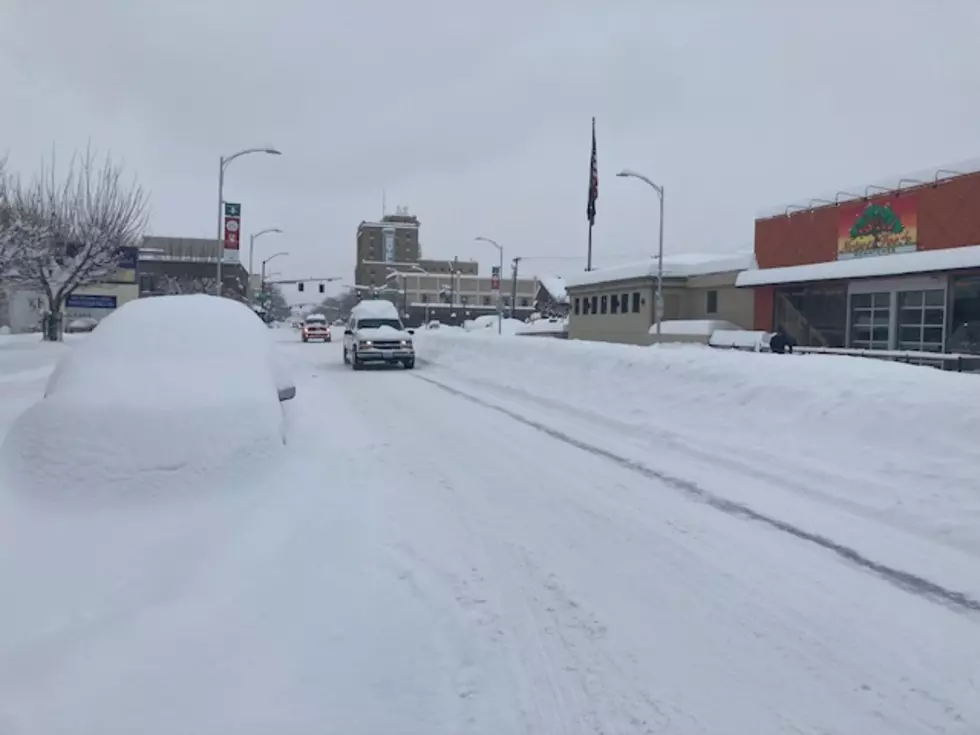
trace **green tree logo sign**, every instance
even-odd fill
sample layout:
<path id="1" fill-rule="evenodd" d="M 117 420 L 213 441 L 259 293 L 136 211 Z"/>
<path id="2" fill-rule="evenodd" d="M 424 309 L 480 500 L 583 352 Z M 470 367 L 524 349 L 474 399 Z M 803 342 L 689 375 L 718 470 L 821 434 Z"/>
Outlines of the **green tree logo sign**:
<path id="1" fill-rule="evenodd" d="M 871 238 L 870 249 L 880 249 L 883 245 L 890 246 L 897 244 L 895 240 L 902 240 L 901 236 L 906 233 L 906 227 L 895 213 L 889 204 L 870 204 L 863 212 L 851 228 L 849 234 L 852 241 L 865 238 Z"/>

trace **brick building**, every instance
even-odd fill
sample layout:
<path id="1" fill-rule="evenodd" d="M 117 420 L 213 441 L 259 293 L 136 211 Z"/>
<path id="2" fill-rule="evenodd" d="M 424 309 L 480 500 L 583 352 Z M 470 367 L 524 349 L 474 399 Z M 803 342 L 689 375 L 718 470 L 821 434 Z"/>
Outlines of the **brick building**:
<path id="1" fill-rule="evenodd" d="M 831 195 L 766 213 L 755 221 L 755 254 L 758 267 L 738 275 L 737 286 L 754 289 L 755 327 L 766 331 L 781 327 L 805 346 L 980 353 L 980 164 L 936 170 Z"/>

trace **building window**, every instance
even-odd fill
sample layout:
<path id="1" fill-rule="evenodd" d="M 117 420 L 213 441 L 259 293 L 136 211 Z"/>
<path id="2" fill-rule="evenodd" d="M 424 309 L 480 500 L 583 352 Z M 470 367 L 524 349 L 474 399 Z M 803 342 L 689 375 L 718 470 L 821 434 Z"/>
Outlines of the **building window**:
<path id="1" fill-rule="evenodd" d="M 948 321 L 950 325 L 947 349 L 951 352 L 971 354 L 980 354 L 980 276 L 957 277 L 951 285 L 951 301 L 952 311 Z"/>
<path id="2" fill-rule="evenodd" d="M 619 314 L 619 298 L 618 294 L 613 294 L 610 298 L 610 314 Z"/>
<path id="3" fill-rule="evenodd" d="M 574 314 L 579 316 L 580 312 L 580 299 L 581 298 L 577 297 L 574 300 Z"/>
<path id="4" fill-rule="evenodd" d="M 640 292 L 632 292 L 632 307 L 631 311 L 634 313 L 640 313 Z"/>
<path id="5" fill-rule="evenodd" d="M 527 307 L 531 304 L 529 304 L 529 299 L 525 298 L 521 298 L 521 306 L 523 307 Z"/>
<path id="6" fill-rule="evenodd" d="M 420 296 L 422 304 L 423 303 L 427 303 L 428 301 L 428 294 L 424 293 Z"/>
<path id="7" fill-rule="evenodd" d="M 847 319 L 847 289 L 844 284 L 832 285 L 814 285 L 798 287 L 777 288 L 775 294 L 773 328 L 781 328 L 802 346 L 844 348 Z"/>
<path id="8" fill-rule="evenodd" d="M 490 297 L 488 296 L 483 296 L 482 298 L 482 302 L 484 306 L 486 306 L 490 305 Z"/>
<path id="9" fill-rule="evenodd" d="M 715 290 L 708 290 L 706 293 L 706 314 L 716 314 L 718 310 L 718 292 Z"/>
<path id="10" fill-rule="evenodd" d="M 922 291 L 907 291 L 898 293 L 898 349 L 902 350 L 936 352 L 942 352 L 945 320 L 945 292 L 942 288 Z"/>
<path id="11" fill-rule="evenodd" d="M 583 314 L 587 315 L 591 314 L 590 298 L 586 297 L 582 299 L 583 303 Z"/>
<path id="12" fill-rule="evenodd" d="M 623 293 L 620 297 L 621 313 L 626 314 L 629 310 L 629 293 Z"/>
<path id="13" fill-rule="evenodd" d="M 597 314 L 598 312 L 597 306 L 598 300 L 596 296 L 592 296 L 590 299 L 590 310 L 592 314 Z"/>
<path id="14" fill-rule="evenodd" d="M 606 295 L 602 295 L 600 299 L 600 314 L 607 314 L 608 299 Z"/>
<path id="15" fill-rule="evenodd" d="M 891 292 L 880 292 L 876 293 L 851 294 L 851 322 L 850 347 L 862 349 L 875 349 L 888 350 L 890 345 L 890 332 Z"/>

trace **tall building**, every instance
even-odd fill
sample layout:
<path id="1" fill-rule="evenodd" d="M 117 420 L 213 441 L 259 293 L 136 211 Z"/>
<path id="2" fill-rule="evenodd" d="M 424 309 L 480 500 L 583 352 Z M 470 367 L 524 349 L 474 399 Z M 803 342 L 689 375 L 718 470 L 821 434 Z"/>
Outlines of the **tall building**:
<path id="1" fill-rule="evenodd" d="M 399 207 L 395 214 L 385 215 L 379 222 L 360 222 L 357 233 L 357 248 L 355 272 L 355 284 L 367 286 L 383 286 L 391 268 L 396 268 L 396 264 L 416 264 L 420 258 L 419 233 L 420 224 L 416 216 L 408 214 L 407 208 Z"/>

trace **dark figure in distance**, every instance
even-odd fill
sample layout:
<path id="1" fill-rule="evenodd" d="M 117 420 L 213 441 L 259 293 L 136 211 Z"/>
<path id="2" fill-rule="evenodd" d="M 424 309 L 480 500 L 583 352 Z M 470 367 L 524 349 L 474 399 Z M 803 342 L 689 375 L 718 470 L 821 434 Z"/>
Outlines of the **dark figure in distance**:
<path id="1" fill-rule="evenodd" d="M 783 328 L 779 327 L 771 336 L 769 344 L 770 351 L 777 354 L 792 353 L 796 342 L 791 336 L 787 334 Z"/>

